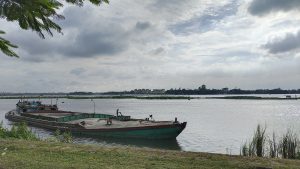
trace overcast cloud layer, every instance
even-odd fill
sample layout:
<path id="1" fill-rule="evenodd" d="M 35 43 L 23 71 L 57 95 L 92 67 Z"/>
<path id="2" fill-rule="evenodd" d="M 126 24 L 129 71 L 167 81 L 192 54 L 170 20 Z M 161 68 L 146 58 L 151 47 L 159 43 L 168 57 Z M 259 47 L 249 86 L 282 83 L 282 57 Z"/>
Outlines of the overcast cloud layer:
<path id="1" fill-rule="evenodd" d="M 19 46 L 18 53 L 21 57 L 20 59 L 10 58 L 0 53 L 1 79 L 1 92 L 49 92 L 88 91 L 99 92 L 115 90 L 127 90 L 137 88 L 196 88 L 205 83 L 209 88 L 236 87 L 247 89 L 266 88 L 300 88 L 300 1 L 296 0 L 175 0 L 168 1 L 164 0 L 111 0 L 110 5 L 103 5 L 99 7 L 86 3 L 84 7 L 65 6 L 62 13 L 67 19 L 57 22 L 63 27 L 63 34 L 57 34 L 44 40 L 39 38 L 36 33 L 19 29 L 17 24 L 0 20 L 0 29 L 7 31 L 5 37 Z"/>

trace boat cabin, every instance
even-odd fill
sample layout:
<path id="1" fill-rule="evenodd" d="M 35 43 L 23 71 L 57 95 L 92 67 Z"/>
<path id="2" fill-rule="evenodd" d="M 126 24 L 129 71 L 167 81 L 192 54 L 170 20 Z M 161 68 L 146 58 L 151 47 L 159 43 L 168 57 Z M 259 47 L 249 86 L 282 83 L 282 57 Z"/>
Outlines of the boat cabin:
<path id="1" fill-rule="evenodd" d="M 17 112 L 22 113 L 30 112 L 41 111 L 58 111 L 58 109 L 57 105 L 47 105 L 43 104 L 39 101 L 19 101 L 16 105 Z"/>

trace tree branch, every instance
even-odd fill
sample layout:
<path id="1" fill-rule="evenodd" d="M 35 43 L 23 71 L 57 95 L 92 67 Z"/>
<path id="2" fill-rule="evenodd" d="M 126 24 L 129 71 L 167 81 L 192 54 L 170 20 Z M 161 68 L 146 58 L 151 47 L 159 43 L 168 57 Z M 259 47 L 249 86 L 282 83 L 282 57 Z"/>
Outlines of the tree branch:
<path id="1" fill-rule="evenodd" d="M 5 19 L 8 21 L 15 21 L 19 23 L 20 28 L 27 30 L 30 29 L 38 33 L 39 36 L 44 39 L 45 37 L 44 32 L 48 33 L 51 36 L 53 36 L 52 30 L 56 30 L 60 34 L 62 30 L 60 26 L 53 21 L 53 19 L 64 19 L 64 16 L 57 13 L 57 10 L 64 5 L 57 0 L 0 0 L 0 18 Z M 0 47 L 2 52 L 9 56 L 19 57 L 9 48 L 15 48 L 17 47 L 5 39 L 0 37 Z M 80 6 L 82 6 L 85 0 L 64 0 L 68 3 L 74 4 Z M 96 5 L 100 5 L 102 2 L 109 3 L 109 0 L 89 0 L 92 4 Z M 1 30 L 0 34 L 5 34 Z"/>
<path id="2" fill-rule="evenodd" d="M 0 50 L 5 54 L 8 56 L 13 57 L 19 57 L 15 52 L 10 49 L 12 48 L 17 48 L 17 46 L 12 44 L 7 40 L 1 37 L 0 38 Z M 0 34 L 5 34 L 5 32 L 0 30 Z"/>

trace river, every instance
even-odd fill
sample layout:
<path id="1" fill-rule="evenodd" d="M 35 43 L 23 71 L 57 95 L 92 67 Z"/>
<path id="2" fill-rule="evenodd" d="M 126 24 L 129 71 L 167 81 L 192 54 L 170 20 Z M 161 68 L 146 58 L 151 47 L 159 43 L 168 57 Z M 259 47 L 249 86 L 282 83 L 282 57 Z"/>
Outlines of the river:
<path id="1" fill-rule="evenodd" d="M 205 152 L 229 154 L 239 154 L 241 144 L 251 138 L 258 123 L 267 126 L 267 134 L 271 135 L 273 131 L 279 134 L 284 133 L 288 128 L 299 134 L 300 132 L 300 100 L 238 100 L 216 99 L 169 100 L 119 99 L 95 99 L 95 110 L 99 113 L 115 114 L 117 108 L 125 115 L 129 115 L 135 118 L 145 118 L 152 114 L 155 120 L 173 120 L 176 116 L 180 122 L 187 121 L 187 128 L 173 141 L 154 141 L 126 139 L 100 139 L 84 138 L 74 137 L 75 143 L 86 144 L 96 144 L 108 146 L 122 145 L 154 148 L 175 150 L 199 152 Z M 58 99 L 58 107 L 63 110 L 86 112 L 90 113 L 94 112 L 94 104 L 88 99 Z M 13 124 L 4 118 L 5 113 L 14 108 L 18 100 L 10 99 L 0 99 L 0 120 L 2 120 L 5 127 L 9 128 Z M 52 132 L 34 127 L 32 129 L 40 138 L 46 138 L 52 135 Z M 51 99 L 43 99 L 43 103 L 51 103 Z M 56 100 L 52 100 L 53 105 Z"/>

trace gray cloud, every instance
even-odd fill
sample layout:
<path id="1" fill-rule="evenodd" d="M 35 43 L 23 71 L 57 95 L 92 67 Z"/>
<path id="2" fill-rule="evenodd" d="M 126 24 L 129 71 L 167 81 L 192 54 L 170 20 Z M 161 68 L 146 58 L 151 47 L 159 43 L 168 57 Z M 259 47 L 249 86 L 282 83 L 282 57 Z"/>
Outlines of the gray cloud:
<path id="1" fill-rule="evenodd" d="M 111 27 L 106 29 L 100 30 L 84 30 L 76 37 L 74 42 L 68 44 L 62 48 L 58 47 L 61 52 L 65 55 L 69 57 L 94 57 L 106 55 L 114 55 L 119 53 L 127 49 L 128 45 L 128 36 L 127 32 L 119 28 L 115 25 L 111 25 Z"/>
<path id="2" fill-rule="evenodd" d="M 151 1 L 152 3 L 148 6 L 151 11 L 158 12 L 165 12 L 177 14 L 181 13 L 184 10 L 189 7 L 190 7 L 190 3 L 193 3 L 192 0 L 187 1 L 177 0 L 168 1 L 164 0 L 154 0 L 156 1 Z"/>
<path id="3" fill-rule="evenodd" d="M 272 12 L 281 11 L 300 10 L 300 1 L 298 0 L 253 0 L 250 4 L 248 11 L 253 15 L 262 16 Z"/>
<path id="4" fill-rule="evenodd" d="M 64 35 L 58 34 L 53 37 L 47 37 L 47 39 L 42 39 L 35 35 L 31 32 L 20 30 L 19 36 L 15 36 L 14 34 L 9 34 L 8 40 L 9 38 L 11 40 L 20 47 L 22 59 L 31 62 L 41 62 L 45 60 L 41 58 L 44 56 L 49 59 L 49 57 L 53 59 L 58 57 L 63 58 L 79 58 L 77 57 L 88 58 L 106 56 L 113 56 L 127 50 L 129 46 L 129 41 L 131 37 L 132 31 L 136 29 L 128 30 L 123 29 L 121 25 L 110 21 L 105 22 L 105 24 L 98 24 L 105 21 L 102 20 L 94 23 L 91 25 L 84 22 L 80 24 L 74 21 L 76 23 L 72 23 L 72 22 L 62 29 L 66 32 Z M 78 10 L 67 10 L 70 16 L 72 12 L 74 13 L 78 12 L 79 8 Z M 141 23 L 144 28 L 148 24 Z M 71 21 L 67 20 L 65 21 L 68 23 Z M 77 23 L 76 27 L 72 25 Z M 87 15 L 85 11 L 83 13 Z M 88 26 L 84 26 L 87 24 Z"/>
<path id="5" fill-rule="evenodd" d="M 71 70 L 70 73 L 71 74 L 79 76 L 80 75 L 84 73 L 85 71 L 86 73 L 86 69 L 82 68 L 75 68 Z"/>
<path id="6" fill-rule="evenodd" d="M 62 15 L 65 16 L 66 19 L 64 20 L 58 20 L 58 24 L 59 22 L 61 26 L 62 25 L 63 28 L 73 27 L 77 27 L 77 26 L 87 22 L 88 20 L 89 22 L 89 18 L 86 17 L 92 12 L 89 10 L 83 10 L 87 7 L 83 7 L 83 9 L 80 9 L 79 7 L 75 6 L 69 6 L 63 10 Z"/>
<path id="7" fill-rule="evenodd" d="M 287 52 L 293 51 L 297 49 L 300 49 L 300 31 L 297 31 L 299 32 L 295 34 L 289 33 L 284 36 L 286 37 L 280 38 L 278 38 L 273 40 L 262 46 L 263 48 L 268 50 L 269 53 L 275 54 Z"/>
<path id="8" fill-rule="evenodd" d="M 165 50 L 163 47 L 158 47 L 160 48 L 157 48 L 151 51 L 150 54 L 154 55 L 158 55 L 166 51 Z"/>
<path id="9" fill-rule="evenodd" d="M 140 30 L 144 30 L 149 28 L 151 25 L 149 22 L 141 22 L 139 21 L 137 22 L 135 28 L 136 26 L 136 29 Z"/>
<path id="10" fill-rule="evenodd" d="M 31 55 L 25 52 L 19 52 L 22 53 L 21 56 L 22 57 L 18 59 L 21 59 L 23 61 L 35 63 L 41 63 L 47 61 L 48 59 L 47 57 L 40 55 Z"/>
<path id="11" fill-rule="evenodd" d="M 234 15 L 237 11 L 238 5 L 236 0 L 233 1 L 223 6 L 219 7 L 212 7 L 204 11 L 204 14 L 199 15 L 192 18 L 188 20 L 178 23 L 174 24 L 169 27 L 171 31 L 175 34 L 186 34 L 199 32 L 201 33 L 206 32 L 212 29 L 214 29 L 215 25 L 226 17 Z"/>

